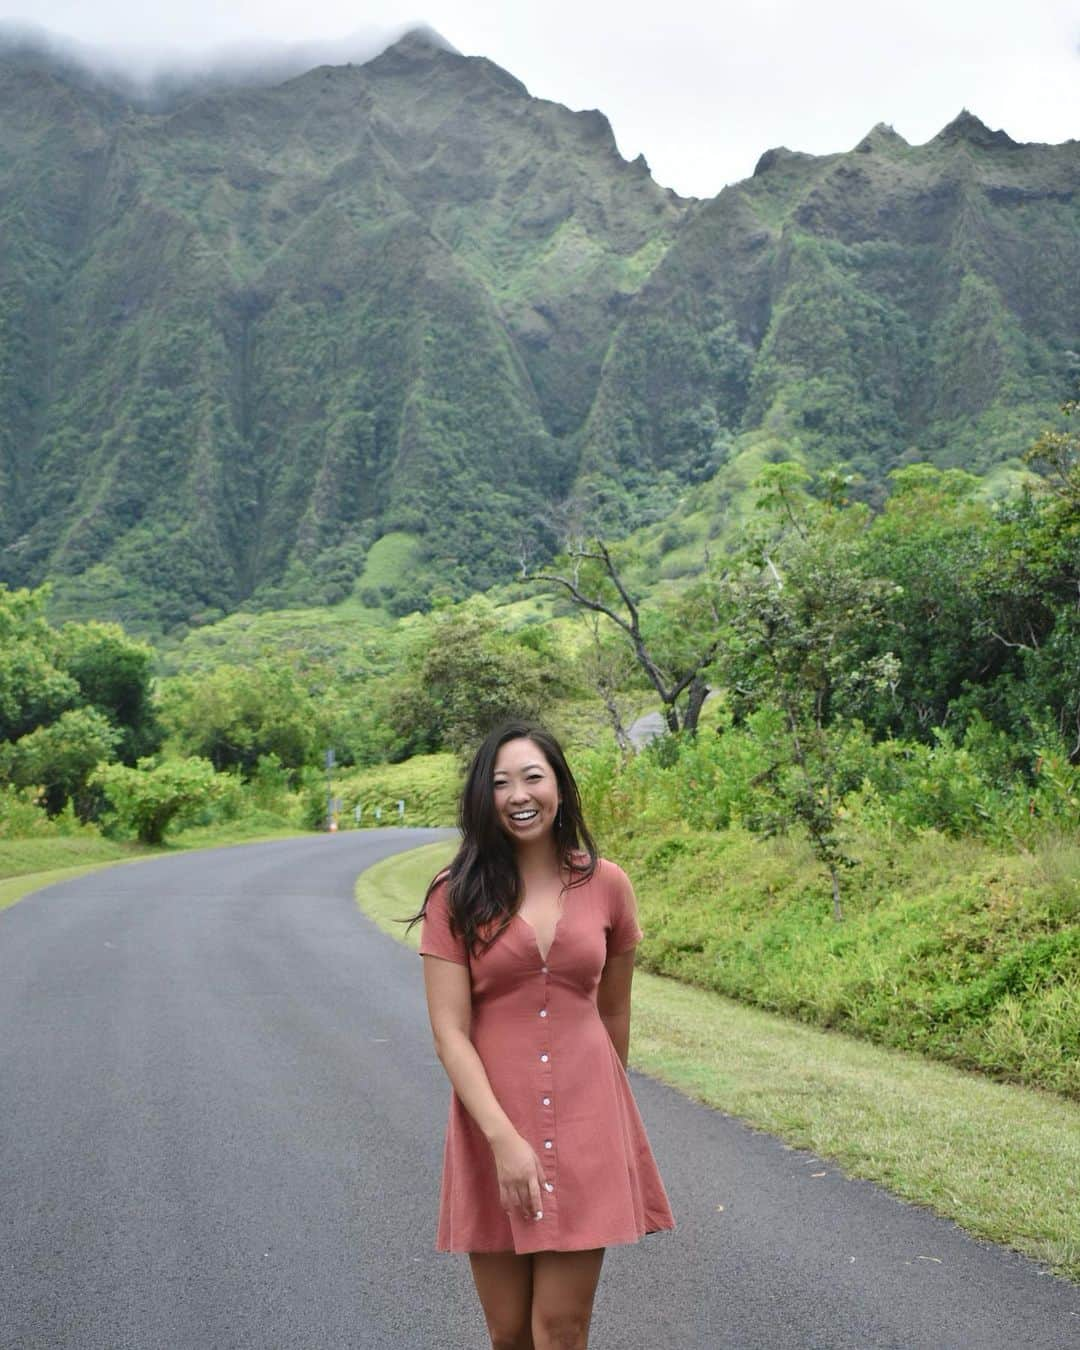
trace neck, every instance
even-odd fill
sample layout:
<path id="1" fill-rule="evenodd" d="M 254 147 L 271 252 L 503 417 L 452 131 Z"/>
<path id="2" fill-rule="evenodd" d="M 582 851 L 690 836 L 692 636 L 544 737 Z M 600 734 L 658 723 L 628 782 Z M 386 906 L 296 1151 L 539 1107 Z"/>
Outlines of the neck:
<path id="1" fill-rule="evenodd" d="M 515 850 L 515 860 L 520 877 L 524 883 L 530 878 L 542 878 L 561 872 L 561 862 L 553 834 L 546 837 L 527 844 L 519 844 Z"/>

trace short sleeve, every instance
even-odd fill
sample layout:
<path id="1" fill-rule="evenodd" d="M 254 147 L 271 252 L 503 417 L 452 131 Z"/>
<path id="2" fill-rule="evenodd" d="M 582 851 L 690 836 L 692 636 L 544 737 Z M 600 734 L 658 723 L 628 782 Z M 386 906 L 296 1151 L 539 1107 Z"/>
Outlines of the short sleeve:
<path id="1" fill-rule="evenodd" d="M 465 965 L 469 964 L 468 952 L 463 938 L 452 933 L 450 928 L 446 881 L 442 880 L 432 891 L 428 898 L 425 915 L 422 922 L 419 950 L 420 955 L 431 955 Z"/>
<path id="2" fill-rule="evenodd" d="M 618 955 L 633 948 L 641 941 L 643 934 L 637 919 L 637 904 L 632 885 L 625 873 L 615 865 L 608 864 L 611 876 L 609 888 L 610 902 L 610 922 L 607 935 L 607 956 Z"/>

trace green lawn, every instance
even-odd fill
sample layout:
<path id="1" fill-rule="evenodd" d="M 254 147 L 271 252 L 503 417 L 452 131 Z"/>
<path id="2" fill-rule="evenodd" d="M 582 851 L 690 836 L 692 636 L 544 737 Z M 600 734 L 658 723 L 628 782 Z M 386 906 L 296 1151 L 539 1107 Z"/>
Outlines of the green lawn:
<path id="1" fill-rule="evenodd" d="M 671 980 L 638 972 L 635 979 L 631 1064 L 706 1104 L 831 1160 L 847 1175 L 877 1181 L 898 1195 L 957 1222 L 974 1235 L 1010 1246 L 1080 1282 L 1080 1106 L 1048 1093 L 1003 1083 L 835 1032 L 819 1030 Z M 402 940 L 401 919 L 417 910 L 428 880 L 453 852 L 452 841 L 397 855 L 365 871 L 357 882 L 357 904 L 385 931 Z M 416 946 L 418 926 L 407 939 Z"/>
<path id="2" fill-rule="evenodd" d="M 27 895 L 62 880 L 122 862 L 202 848 L 221 847 L 244 842 L 291 837 L 300 832 L 291 829 L 269 830 L 264 825 L 253 829 L 253 822 L 238 821 L 185 831 L 162 847 L 151 847 L 132 842 L 117 842 L 89 832 L 70 836 L 48 836 L 0 841 L 0 911 Z"/>

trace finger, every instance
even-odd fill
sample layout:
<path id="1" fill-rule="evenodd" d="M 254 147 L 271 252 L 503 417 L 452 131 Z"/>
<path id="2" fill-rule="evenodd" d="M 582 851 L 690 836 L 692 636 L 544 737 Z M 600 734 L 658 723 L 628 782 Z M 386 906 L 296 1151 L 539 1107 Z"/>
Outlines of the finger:
<path id="1" fill-rule="evenodd" d="M 525 1220 L 534 1221 L 541 1208 L 534 1193 L 530 1180 L 523 1178 L 520 1184 L 518 1196 L 520 1213 Z"/>
<path id="2" fill-rule="evenodd" d="M 540 1181 L 537 1174 L 535 1173 L 530 1177 L 529 1186 L 530 1201 L 533 1213 L 539 1215 L 542 1211 L 542 1195 Z"/>

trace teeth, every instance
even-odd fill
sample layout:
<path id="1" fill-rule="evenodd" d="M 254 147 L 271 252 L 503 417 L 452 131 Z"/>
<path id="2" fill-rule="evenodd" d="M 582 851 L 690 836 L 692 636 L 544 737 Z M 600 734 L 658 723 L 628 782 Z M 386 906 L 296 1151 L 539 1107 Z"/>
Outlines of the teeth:
<path id="1" fill-rule="evenodd" d="M 518 821 L 525 821 L 533 818 L 539 813 L 533 809 L 529 811 L 511 813 L 511 818 Z"/>

